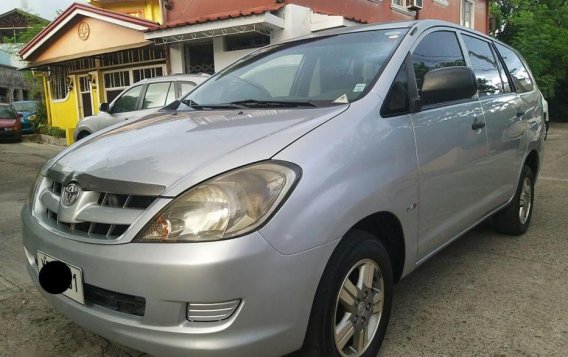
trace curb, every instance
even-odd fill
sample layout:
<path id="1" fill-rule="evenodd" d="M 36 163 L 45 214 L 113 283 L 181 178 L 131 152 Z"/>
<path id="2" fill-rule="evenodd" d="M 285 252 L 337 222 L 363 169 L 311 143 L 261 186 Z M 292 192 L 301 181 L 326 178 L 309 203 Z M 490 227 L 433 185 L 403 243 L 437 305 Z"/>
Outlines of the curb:
<path id="1" fill-rule="evenodd" d="M 25 142 L 32 142 L 36 143 L 49 144 L 64 147 L 68 146 L 67 145 L 66 138 L 58 138 L 47 135 L 41 134 L 32 134 L 30 135 L 23 135 L 22 137 L 22 141 Z"/>

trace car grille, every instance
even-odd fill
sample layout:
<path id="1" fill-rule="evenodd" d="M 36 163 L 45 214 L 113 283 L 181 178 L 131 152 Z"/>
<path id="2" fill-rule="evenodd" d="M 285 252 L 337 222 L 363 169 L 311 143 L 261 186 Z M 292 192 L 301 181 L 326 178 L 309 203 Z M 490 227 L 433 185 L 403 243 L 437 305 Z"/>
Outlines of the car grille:
<path id="1" fill-rule="evenodd" d="M 81 206 L 76 209 L 78 213 L 72 221 L 58 215 L 63 187 L 62 183 L 46 178 L 47 182 L 43 191 L 39 193 L 39 202 L 45 211 L 44 222 L 64 232 L 95 239 L 115 239 L 124 234 L 137 217 L 154 202 L 157 197 L 125 194 L 119 194 L 107 192 L 83 191 L 82 193 L 85 197 L 78 202 Z"/>

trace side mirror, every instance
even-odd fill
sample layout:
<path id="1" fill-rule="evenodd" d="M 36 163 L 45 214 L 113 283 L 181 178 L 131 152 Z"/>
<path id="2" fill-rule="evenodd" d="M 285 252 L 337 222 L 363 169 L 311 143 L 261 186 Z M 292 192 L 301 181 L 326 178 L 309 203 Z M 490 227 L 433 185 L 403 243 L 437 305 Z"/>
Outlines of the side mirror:
<path id="1" fill-rule="evenodd" d="M 24 116 L 20 113 L 17 113 L 16 116 L 17 119 L 20 119 Z"/>
<path id="2" fill-rule="evenodd" d="M 104 102 L 100 104 L 99 110 L 105 112 L 107 112 L 107 114 L 110 110 L 109 104 L 105 102 Z"/>
<path id="3" fill-rule="evenodd" d="M 461 66 L 456 67 L 448 67 L 431 70 L 425 74 L 421 92 L 421 99 L 422 105 L 434 104 L 459 100 L 471 98 L 477 91 L 477 84 L 475 75 L 469 67 Z"/>

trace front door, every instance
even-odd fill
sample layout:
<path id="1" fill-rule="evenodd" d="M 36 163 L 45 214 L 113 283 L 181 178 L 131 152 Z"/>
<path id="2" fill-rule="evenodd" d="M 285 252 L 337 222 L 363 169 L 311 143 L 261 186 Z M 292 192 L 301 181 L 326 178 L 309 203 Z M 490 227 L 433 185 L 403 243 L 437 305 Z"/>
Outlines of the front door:
<path id="1" fill-rule="evenodd" d="M 88 75 L 80 75 L 79 78 L 79 101 L 80 111 L 82 118 L 93 115 L 93 106 L 91 94 L 91 85 Z"/>
<path id="2" fill-rule="evenodd" d="M 475 97 L 464 101 L 443 103 L 423 108 L 420 112 L 412 114 L 412 121 L 415 133 L 417 156 L 420 168 L 419 181 L 419 257 L 424 257 L 466 229 L 484 215 L 484 199 L 489 193 L 489 188 L 482 184 L 487 158 L 487 141 L 485 128 L 472 127 L 472 123 L 485 124 L 482 107 Z M 426 34 L 420 39 L 412 52 L 412 60 L 418 95 L 420 91 L 425 73 L 434 69 L 453 66 L 465 66 L 465 61 L 456 33 L 451 30 L 437 30 Z"/>

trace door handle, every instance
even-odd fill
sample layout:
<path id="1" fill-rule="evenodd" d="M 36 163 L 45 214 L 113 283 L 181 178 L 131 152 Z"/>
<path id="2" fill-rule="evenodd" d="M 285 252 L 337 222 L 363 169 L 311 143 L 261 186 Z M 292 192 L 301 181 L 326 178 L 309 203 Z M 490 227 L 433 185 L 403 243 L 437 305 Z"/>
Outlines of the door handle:
<path id="1" fill-rule="evenodd" d="M 474 130 L 476 131 L 481 129 L 485 127 L 486 123 L 483 121 L 481 121 L 476 118 L 475 118 L 473 123 L 472 124 L 472 130 Z"/>

